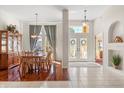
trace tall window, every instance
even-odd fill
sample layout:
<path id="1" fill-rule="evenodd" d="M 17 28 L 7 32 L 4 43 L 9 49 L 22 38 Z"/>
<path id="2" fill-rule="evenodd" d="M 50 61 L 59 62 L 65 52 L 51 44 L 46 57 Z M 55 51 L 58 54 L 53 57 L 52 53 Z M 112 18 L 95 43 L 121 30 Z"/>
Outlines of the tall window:
<path id="1" fill-rule="evenodd" d="M 40 52 L 45 53 L 48 51 L 49 45 L 49 44 L 46 34 L 44 27 L 42 27 L 40 32 L 39 37 L 37 40 L 36 45 L 34 49 L 37 53 L 42 53 Z"/>

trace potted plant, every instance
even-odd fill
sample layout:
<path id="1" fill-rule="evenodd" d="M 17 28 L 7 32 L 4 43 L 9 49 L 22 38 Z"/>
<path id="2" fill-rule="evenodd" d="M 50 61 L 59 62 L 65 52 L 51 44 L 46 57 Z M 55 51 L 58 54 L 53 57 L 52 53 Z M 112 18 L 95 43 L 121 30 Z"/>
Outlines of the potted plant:
<path id="1" fill-rule="evenodd" d="M 118 55 L 113 55 L 112 60 L 112 64 L 114 67 L 114 68 L 118 69 L 121 62 L 121 57 Z"/>
<path id="2" fill-rule="evenodd" d="M 16 29 L 16 25 L 13 25 L 11 24 L 7 26 L 7 30 L 12 32 L 13 33 L 14 33 Z"/>

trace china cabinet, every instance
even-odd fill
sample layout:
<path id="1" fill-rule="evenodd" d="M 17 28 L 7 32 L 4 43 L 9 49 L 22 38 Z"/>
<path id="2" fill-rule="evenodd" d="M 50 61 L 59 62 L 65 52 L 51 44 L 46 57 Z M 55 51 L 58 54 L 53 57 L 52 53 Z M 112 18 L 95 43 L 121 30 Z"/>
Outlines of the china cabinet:
<path id="1" fill-rule="evenodd" d="M 7 69 L 8 65 L 8 60 L 7 62 L 8 58 L 8 46 L 7 48 L 8 44 L 8 32 L 6 31 L 0 31 L 0 69 Z"/>
<path id="2" fill-rule="evenodd" d="M 7 69 L 9 67 L 10 68 L 16 66 L 18 63 L 19 65 L 19 59 L 18 61 L 19 53 L 21 52 L 22 46 L 21 48 L 22 44 L 21 41 L 22 43 L 22 35 L 19 33 L 13 33 L 9 31 L 5 30 L 0 30 L 0 69 Z"/>

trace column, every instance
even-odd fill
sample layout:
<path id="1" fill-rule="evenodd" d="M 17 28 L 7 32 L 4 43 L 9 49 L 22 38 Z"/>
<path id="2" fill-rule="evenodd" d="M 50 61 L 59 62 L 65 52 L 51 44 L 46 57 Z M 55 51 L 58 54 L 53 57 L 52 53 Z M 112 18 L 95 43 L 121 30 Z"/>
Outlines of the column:
<path id="1" fill-rule="evenodd" d="M 64 68 L 68 68 L 68 31 L 69 25 L 69 21 L 68 17 L 69 19 L 68 14 L 68 10 L 67 9 L 63 9 L 63 23 L 62 21 L 63 27 L 62 26 L 63 30 L 63 54 L 62 67 Z"/>

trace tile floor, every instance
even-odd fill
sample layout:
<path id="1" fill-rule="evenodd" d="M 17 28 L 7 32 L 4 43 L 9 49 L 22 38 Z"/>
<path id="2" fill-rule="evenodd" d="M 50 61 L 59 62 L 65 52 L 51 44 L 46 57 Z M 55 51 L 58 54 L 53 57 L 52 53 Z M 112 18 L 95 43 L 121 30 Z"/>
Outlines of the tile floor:
<path id="1" fill-rule="evenodd" d="M 23 87 L 32 88 L 32 87 L 36 88 L 38 87 L 45 88 L 49 87 L 50 88 L 124 88 L 124 76 L 114 72 L 109 69 L 105 69 L 105 70 L 98 64 L 92 62 L 82 63 L 78 62 L 76 63 L 70 63 L 69 66 L 69 72 L 70 80 L 68 81 L 41 81 L 25 82 L 0 82 L 0 87 Z"/>

